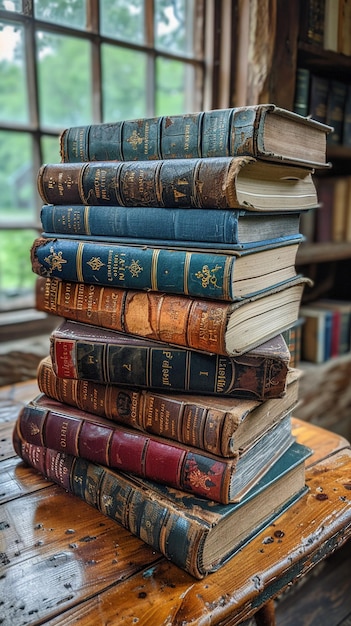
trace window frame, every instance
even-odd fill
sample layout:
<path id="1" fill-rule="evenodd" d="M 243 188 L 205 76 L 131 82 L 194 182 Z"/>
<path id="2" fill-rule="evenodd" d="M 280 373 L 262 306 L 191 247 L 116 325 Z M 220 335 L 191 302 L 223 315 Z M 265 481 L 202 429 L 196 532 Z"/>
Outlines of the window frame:
<path id="1" fill-rule="evenodd" d="M 0 20 L 23 25 L 25 34 L 26 70 L 27 89 L 29 96 L 29 120 L 27 124 L 19 123 L 7 123 L 0 120 L 0 130 L 8 130 L 28 133 L 31 137 L 33 172 L 33 186 L 36 190 L 36 173 L 43 162 L 41 143 L 43 137 L 58 137 L 60 130 L 42 125 L 40 119 L 40 109 L 38 93 L 38 70 L 36 60 L 36 30 L 43 30 L 51 34 L 67 35 L 88 40 L 91 44 L 90 66 L 92 79 L 92 123 L 98 123 L 103 120 L 102 101 L 102 79 L 101 44 L 109 44 L 145 52 L 148 58 L 147 71 L 147 83 L 152 85 L 147 102 L 147 116 L 154 116 L 155 104 L 155 61 L 158 57 L 184 62 L 203 71 L 203 81 L 202 90 L 198 92 L 195 110 L 207 110 L 232 106 L 231 97 L 234 77 L 233 48 L 237 3 L 230 0 L 197 0 L 198 11 L 195 17 L 195 28 L 200 34 L 199 41 L 194 58 L 154 47 L 154 0 L 145 0 L 146 43 L 142 45 L 99 34 L 99 0 L 87 0 L 88 11 L 87 28 L 83 30 L 37 19 L 34 14 L 34 0 L 22 0 L 22 12 L 0 9 Z M 6 223 L 0 222 L 0 228 L 4 230 L 34 229 L 40 234 L 40 210 L 42 203 L 38 194 L 35 220 L 31 219 L 20 224 L 7 220 Z M 22 309 L 34 312 L 34 296 L 31 304 L 14 306 L 14 310 Z M 6 318 L 10 309 L 0 313 L 0 325 L 2 315 L 6 326 Z M 36 326 L 31 319 L 31 334 Z M 38 314 L 38 329 L 42 322 Z M 199 47 L 203 47 L 203 56 L 200 55 Z"/>

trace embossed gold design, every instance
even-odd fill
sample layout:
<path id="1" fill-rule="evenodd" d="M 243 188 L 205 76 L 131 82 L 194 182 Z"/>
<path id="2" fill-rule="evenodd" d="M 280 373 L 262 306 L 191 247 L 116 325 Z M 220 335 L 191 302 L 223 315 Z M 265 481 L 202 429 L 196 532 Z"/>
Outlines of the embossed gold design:
<path id="1" fill-rule="evenodd" d="M 144 268 L 140 265 L 139 261 L 133 259 L 130 265 L 126 266 L 127 270 L 128 268 L 133 278 L 137 278 L 139 274 L 143 271 Z"/>
<path id="2" fill-rule="evenodd" d="M 127 140 L 128 143 L 130 143 L 133 149 L 136 150 L 138 146 L 139 145 L 143 143 L 143 138 L 138 135 L 135 129 Z"/>
<path id="3" fill-rule="evenodd" d="M 57 270 L 58 271 L 62 271 L 62 265 L 68 262 L 67 261 L 67 260 L 62 257 L 62 251 L 56 252 L 55 252 L 53 246 L 52 248 L 51 246 L 50 251 L 51 254 L 44 258 L 44 261 L 50 265 L 51 271 Z"/>
<path id="4" fill-rule="evenodd" d="M 197 278 L 201 279 L 201 283 L 203 288 L 207 288 L 211 283 L 211 286 L 215 287 L 220 289 L 221 288 L 217 283 L 217 278 L 215 273 L 221 269 L 221 266 L 217 264 L 214 268 L 210 269 L 208 265 L 204 265 L 202 268 L 202 271 L 197 272 L 195 275 Z"/>
<path id="5" fill-rule="evenodd" d="M 106 264 L 101 261 L 100 257 L 92 257 L 87 263 L 92 269 L 94 271 L 98 271 Z"/>
<path id="6" fill-rule="evenodd" d="M 38 426 L 32 422 L 30 424 L 30 431 L 31 435 L 38 435 L 40 432 L 40 430 Z"/>

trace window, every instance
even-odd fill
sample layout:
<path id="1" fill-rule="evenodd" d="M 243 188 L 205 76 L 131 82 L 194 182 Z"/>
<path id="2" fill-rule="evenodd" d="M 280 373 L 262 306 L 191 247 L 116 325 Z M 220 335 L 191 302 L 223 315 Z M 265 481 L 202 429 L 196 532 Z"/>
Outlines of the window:
<path id="1" fill-rule="evenodd" d="M 40 231 L 39 217 L 41 204 L 36 188 L 36 176 L 41 163 L 60 161 L 58 134 L 68 126 L 148 116 L 196 111 L 205 108 L 206 81 L 210 73 L 213 81 L 215 28 L 217 23 L 214 19 L 216 2 L 202 0 L 52 0 L 0 0 L 0 72 L 1 76 L 0 107 L 0 311 L 33 306 L 35 276 L 31 270 L 29 252 L 32 242 Z M 204 44 L 210 32 L 210 58 Z M 207 98 L 207 109 L 213 106 L 212 98 Z"/>

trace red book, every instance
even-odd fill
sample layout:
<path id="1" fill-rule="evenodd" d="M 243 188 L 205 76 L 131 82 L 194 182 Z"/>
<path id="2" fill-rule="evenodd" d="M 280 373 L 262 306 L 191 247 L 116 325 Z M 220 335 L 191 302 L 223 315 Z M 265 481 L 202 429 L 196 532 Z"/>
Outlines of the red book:
<path id="1" fill-rule="evenodd" d="M 238 451 L 235 457 L 229 459 L 207 453 L 201 450 L 119 425 L 113 424 L 108 420 L 71 407 L 40 394 L 21 410 L 18 420 L 18 425 L 21 435 L 28 443 L 46 447 L 126 472 L 132 473 L 221 503 L 238 502 L 247 492 L 269 469 L 274 461 L 278 459 L 293 442 L 289 413 L 275 425 L 267 430 L 260 439 L 246 449 Z"/>

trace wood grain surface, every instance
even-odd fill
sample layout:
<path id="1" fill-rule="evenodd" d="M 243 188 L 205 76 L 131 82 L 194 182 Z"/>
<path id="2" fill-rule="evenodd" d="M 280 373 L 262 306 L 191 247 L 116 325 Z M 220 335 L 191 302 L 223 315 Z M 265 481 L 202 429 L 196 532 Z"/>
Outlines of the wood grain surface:
<path id="1" fill-rule="evenodd" d="M 0 619 L 2 626 L 37 624 L 63 625 L 80 624 L 86 626 L 127 624 L 142 626 L 211 625 L 238 624 L 253 615 L 260 607 L 306 573 L 348 539 L 351 533 L 351 452 L 349 443 L 341 436 L 297 419 L 293 420 L 294 433 L 299 441 L 313 448 L 313 454 L 307 461 L 306 479 L 309 491 L 302 499 L 245 547 L 224 567 L 200 581 L 195 580 L 114 522 L 24 465 L 14 454 L 11 443 L 12 429 L 19 407 L 37 394 L 36 381 L 0 389 L 0 510 L 1 569 L 0 586 Z"/>

